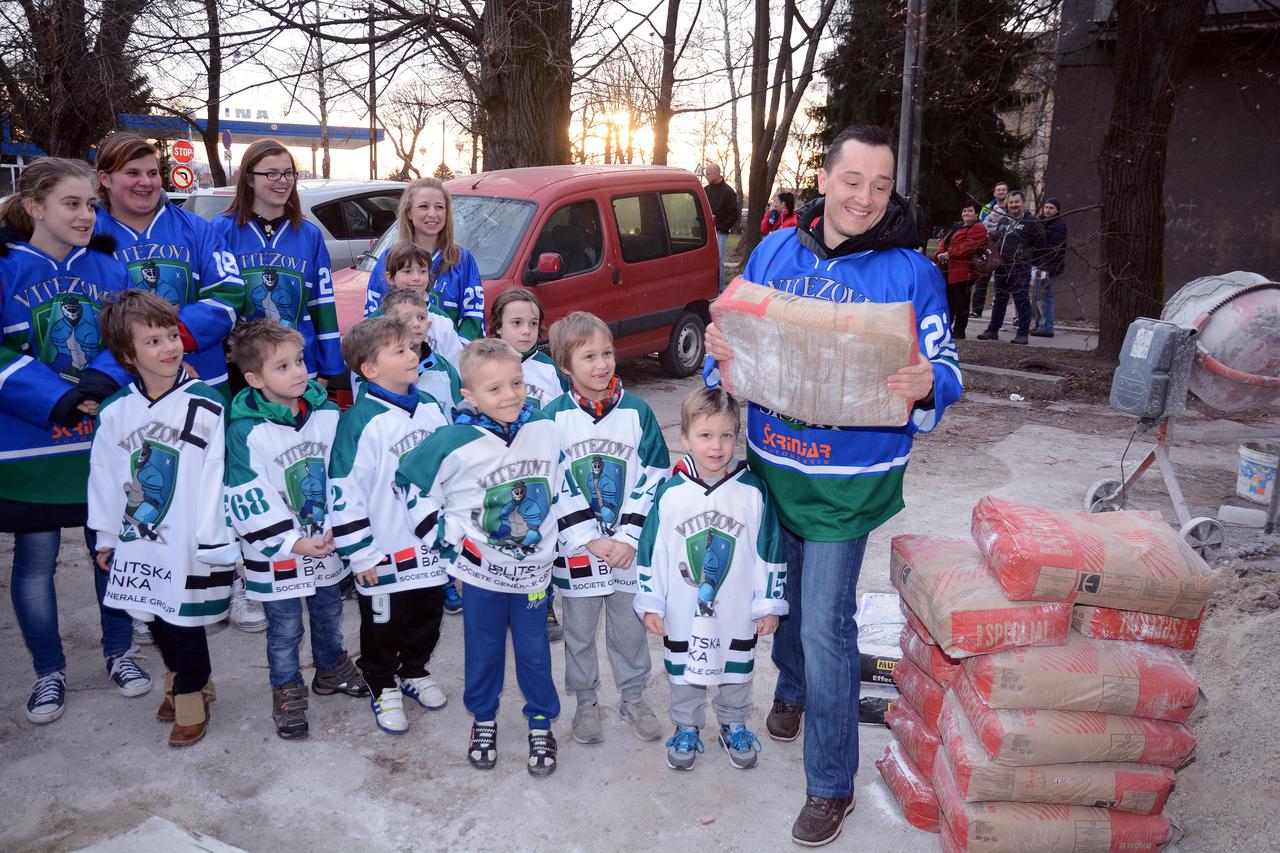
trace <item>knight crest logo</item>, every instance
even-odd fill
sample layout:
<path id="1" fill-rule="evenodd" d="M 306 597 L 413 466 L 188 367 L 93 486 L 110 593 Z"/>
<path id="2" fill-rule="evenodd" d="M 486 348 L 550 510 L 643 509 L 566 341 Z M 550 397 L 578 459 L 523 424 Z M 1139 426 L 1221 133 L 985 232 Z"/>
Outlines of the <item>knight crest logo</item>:
<path id="1" fill-rule="evenodd" d="M 128 264 L 130 277 L 135 286 L 153 293 L 165 299 L 176 306 L 184 305 L 191 278 L 189 269 L 185 263 L 175 261 L 146 259 Z"/>
<path id="2" fill-rule="evenodd" d="M 98 306 L 88 299 L 68 294 L 36 307 L 32 312 L 32 329 L 35 340 L 40 341 L 38 360 L 48 365 L 64 379 L 74 382 L 89 363 L 102 350 L 98 324 Z"/>
<path id="3" fill-rule="evenodd" d="M 587 499 L 603 533 L 609 535 L 615 531 L 619 520 L 626 480 L 626 462 L 615 457 L 601 454 L 595 454 L 576 460 L 571 467 L 572 475 L 583 494 Z"/>
<path id="4" fill-rule="evenodd" d="M 318 536 L 322 534 L 326 517 L 325 502 L 327 487 L 327 477 L 324 462 L 321 458 L 309 457 L 297 461 L 286 468 L 284 474 L 286 503 L 292 509 L 307 536 Z"/>
<path id="5" fill-rule="evenodd" d="M 716 595 L 724 583 L 729 572 L 736 543 L 734 537 L 715 528 L 708 528 L 686 538 L 686 554 L 689 561 L 680 563 L 679 568 L 682 577 L 688 584 L 698 588 L 698 615 L 713 616 Z"/>
<path id="6" fill-rule="evenodd" d="M 522 559 L 537 548 L 542 538 L 540 528 L 550 512 L 550 487 L 546 478 L 529 478 L 512 481 L 486 490 L 482 509 L 474 511 L 473 522 L 487 534 L 489 545 L 515 558 Z"/>
<path id="7" fill-rule="evenodd" d="M 253 305 L 254 317 L 261 317 L 291 328 L 297 328 L 301 318 L 303 283 L 302 277 L 295 272 L 266 267 L 245 270 L 243 274 Z"/>
<path id="8" fill-rule="evenodd" d="M 163 543 L 163 522 L 171 506 L 179 463 L 179 455 L 177 451 L 155 442 L 145 441 L 131 459 L 132 478 L 125 487 L 126 501 L 124 524 L 119 538 L 122 542 L 143 539 Z"/>

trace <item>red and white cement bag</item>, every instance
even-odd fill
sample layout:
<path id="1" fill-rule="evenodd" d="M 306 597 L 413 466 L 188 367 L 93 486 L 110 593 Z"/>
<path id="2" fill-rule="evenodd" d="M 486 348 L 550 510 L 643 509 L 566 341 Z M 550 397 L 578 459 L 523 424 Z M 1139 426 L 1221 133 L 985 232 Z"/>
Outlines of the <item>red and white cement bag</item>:
<path id="1" fill-rule="evenodd" d="M 1184 651 L 1194 650 L 1197 641 L 1204 612 L 1192 619 L 1134 611 L 1083 605 L 1078 605 L 1073 609 L 1072 620 L 1073 627 L 1082 635 L 1107 640 L 1130 640 L 1165 646 Z"/>
<path id="2" fill-rule="evenodd" d="M 936 644 L 929 643 L 915 631 L 910 621 L 903 627 L 899 640 L 903 656 L 909 659 L 920 669 L 944 687 L 950 684 L 951 680 L 958 672 L 960 660 L 948 657 Z"/>
<path id="3" fill-rule="evenodd" d="M 1195 748 L 1195 739 L 1182 723 L 1092 712 L 1052 710 L 999 710 L 986 707 L 967 674 L 955 680 L 949 690 L 954 693 L 988 754 L 996 762 L 1012 766 L 1023 766 L 1086 762 L 1131 762 L 1180 767 Z"/>
<path id="4" fill-rule="evenodd" d="M 893 739 L 886 748 L 883 756 L 874 763 L 902 810 L 904 816 L 912 825 L 929 832 L 938 833 L 938 804 L 930 779 L 914 766 L 898 742 Z"/>
<path id="5" fill-rule="evenodd" d="M 927 779 L 931 775 L 937 751 L 941 745 L 941 740 L 937 732 L 931 731 L 918 712 L 906 699 L 901 698 L 889 706 L 884 720 L 893 732 L 896 739 L 913 763 Z"/>
<path id="6" fill-rule="evenodd" d="M 1070 624 L 1069 604 L 1009 600 L 988 570 L 978 548 L 968 539 L 921 535 L 902 535 L 894 538 L 891 547 L 891 581 L 901 596 L 905 613 L 908 607 L 937 645 L 954 659 L 1025 645 L 1058 645 L 1065 643 Z"/>
<path id="7" fill-rule="evenodd" d="M 738 276 L 711 305 L 711 316 L 734 348 L 735 358 L 720 364 L 722 385 L 733 394 L 793 418 L 815 424 L 900 427 L 907 422 L 911 404 L 888 389 L 886 379 L 911 363 L 918 346 L 914 308 L 911 303 L 845 302 L 839 299 L 812 298 L 745 281 Z M 841 290 L 845 286 L 825 278 L 814 278 Z"/>
<path id="8" fill-rule="evenodd" d="M 987 497 L 982 498 L 974 508 L 971 526 L 973 536 L 1004 591 L 1010 598 L 1075 602 L 1189 618 L 1200 615 L 1217 582 L 1211 569 L 1158 514 L 1126 511 L 1103 513 L 1064 512 Z"/>
<path id="9" fill-rule="evenodd" d="M 945 689 L 908 660 L 903 658 L 894 669 L 893 678 L 903 696 L 917 712 L 931 733 L 937 735 L 937 719 L 941 709 Z"/>
<path id="10" fill-rule="evenodd" d="M 999 802 L 965 802 L 959 792 L 945 749 L 936 764 L 933 779 L 945 833 L 950 830 L 950 848 L 968 853 L 1120 853 L 1156 853 L 1172 840 L 1172 825 L 1163 815 L 1140 815 L 1111 809 L 1055 804 Z"/>
<path id="11" fill-rule="evenodd" d="M 1165 766 L 1121 762 L 1056 764 L 1014 767 L 994 762 L 986 752 L 954 695 L 948 694 L 940 718 L 939 727 L 959 794 L 967 802 L 993 801 L 1051 803 L 1111 808 L 1138 814 L 1156 814 L 1162 811 L 1175 781 L 1174 769 Z"/>
<path id="12" fill-rule="evenodd" d="M 1196 704 L 1199 684 L 1176 652 L 1169 648 L 1136 642 L 1091 639 L 1072 630 L 1066 645 L 1056 647 L 1018 648 L 966 659 L 962 666 L 987 706 L 999 709 L 1051 709 L 1101 712 L 1185 722 Z"/>

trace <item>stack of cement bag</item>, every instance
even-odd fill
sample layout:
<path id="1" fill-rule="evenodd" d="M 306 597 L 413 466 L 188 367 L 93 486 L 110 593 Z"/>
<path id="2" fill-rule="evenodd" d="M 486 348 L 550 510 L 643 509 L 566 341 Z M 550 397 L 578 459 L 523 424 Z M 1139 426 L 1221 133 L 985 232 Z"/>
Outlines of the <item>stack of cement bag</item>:
<path id="1" fill-rule="evenodd" d="M 889 709 L 888 721 L 896 737 L 876 764 L 911 824 L 941 834 L 943 850 L 993 853 L 1000 851 L 1157 851 L 1171 840 L 1172 828 L 1162 810 L 1174 783 L 1174 770 L 1189 759 L 1196 742 L 1184 723 L 1196 704 L 1199 686 L 1177 652 L 1192 649 L 1214 580 L 1211 570 L 1158 515 L 1130 512 L 1103 514 L 1056 512 L 987 497 L 974 508 L 971 540 L 902 535 L 893 541 L 891 571 L 908 622 L 901 635 L 903 659 L 893 672 L 903 698 Z"/>

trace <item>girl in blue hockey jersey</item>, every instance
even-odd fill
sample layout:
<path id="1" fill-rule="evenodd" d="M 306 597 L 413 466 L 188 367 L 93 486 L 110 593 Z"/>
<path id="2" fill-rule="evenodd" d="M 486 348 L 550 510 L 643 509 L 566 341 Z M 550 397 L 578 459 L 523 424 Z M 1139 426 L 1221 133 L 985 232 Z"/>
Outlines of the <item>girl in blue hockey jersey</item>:
<path id="1" fill-rule="evenodd" d="M 100 198 L 95 232 L 110 235 L 115 241 L 115 257 L 126 265 L 134 286 L 162 296 L 178 307 L 187 362 L 205 383 L 218 389 L 226 384 L 228 371 L 223 343 L 237 319 L 244 313 L 246 293 L 236 259 L 221 236 L 202 218 L 162 199 L 157 150 L 142 138 L 132 133 L 115 133 L 100 144 L 97 159 Z M 127 373 L 117 367 L 106 377 L 96 371 L 82 383 L 82 390 L 99 401 L 130 380 Z"/>
<path id="2" fill-rule="evenodd" d="M 236 195 L 228 211 L 213 221 L 214 229 L 234 254 L 247 291 L 245 318 L 267 318 L 300 332 L 304 339 L 304 355 L 309 373 L 327 385 L 328 378 L 344 373 L 331 277 L 331 263 L 323 235 L 315 224 L 304 219 L 296 185 L 299 171 L 291 154 L 279 141 L 268 139 L 254 142 L 243 155 L 237 180 Z"/>
<path id="3" fill-rule="evenodd" d="M 464 344 L 483 335 L 485 307 L 483 287 L 477 264 L 470 252 L 456 243 L 452 198 L 442 182 L 433 178 L 422 178 L 409 184 L 401 198 L 398 212 L 399 240 L 416 244 L 432 253 L 433 298 L 438 308 L 452 320 Z M 386 255 L 385 251 L 371 272 L 364 315 L 369 317 L 378 307 L 387 290 Z"/>
<path id="4" fill-rule="evenodd" d="M 111 254 L 109 240 L 94 236 L 94 194 L 88 167 L 80 161 L 44 157 L 24 170 L 17 191 L 0 210 L 0 327 L 0 531 L 15 534 L 11 594 L 15 611 L 38 678 L 25 708 L 28 719 L 36 723 L 54 722 L 65 708 L 65 659 L 59 633 L 54 574 L 63 528 L 85 525 L 89 450 L 97 404 L 85 398 L 76 385 L 81 373 L 104 360 L 97 319 L 104 300 L 128 287 L 128 272 Z M 150 690 L 150 679 L 133 661 L 130 618 L 121 611 L 100 607 L 102 644 L 110 676 L 122 694 L 135 697 Z M 93 570 L 99 603 L 106 586 L 105 574 Z M 86 529 L 86 542 L 92 555 L 96 542 Z"/>

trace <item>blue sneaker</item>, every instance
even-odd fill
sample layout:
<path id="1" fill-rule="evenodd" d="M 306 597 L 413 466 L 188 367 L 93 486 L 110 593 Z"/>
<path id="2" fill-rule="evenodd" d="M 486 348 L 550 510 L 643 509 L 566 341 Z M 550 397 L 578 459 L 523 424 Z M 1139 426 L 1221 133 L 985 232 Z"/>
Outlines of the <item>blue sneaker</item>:
<path id="1" fill-rule="evenodd" d="M 733 722 L 725 725 L 721 725 L 718 738 L 720 744 L 729 756 L 732 766 L 739 769 L 749 769 L 755 767 L 762 747 L 758 738 L 740 722 Z"/>
<path id="2" fill-rule="evenodd" d="M 446 613 L 455 615 L 461 613 L 463 609 L 463 602 L 462 597 L 454 582 L 451 580 L 445 584 L 444 593 L 444 601 L 443 608 Z"/>
<path id="3" fill-rule="evenodd" d="M 38 678 L 32 689 L 26 708 L 26 716 L 32 723 L 43 724 L 50 723 L 58 719 L 65 709 L 65 673 L 60 670 Z"/>
<path id="4" fill-rule="evenodd" d="M 122 696 L 129 697 L 135 697 L 143 695 L 150 691 L 152 683 L 148 674 L 138 666 L 134 659 L 135 656 L 141 656 L 137 648 L 133 647 L 119 655 L 108 657 L 106 662 L 108 674 Z"/>
<path id="5" fill-rule="evenodd" d="M 704 752 L 704 746 L 700 738 L 698 729 L 694 727 L 677 726 L 673 735 L 666 743 L 667 749 L 667 762 L 669 767 L 676 770 L 691 770 L 695 762 L 697 753 Z"/>

